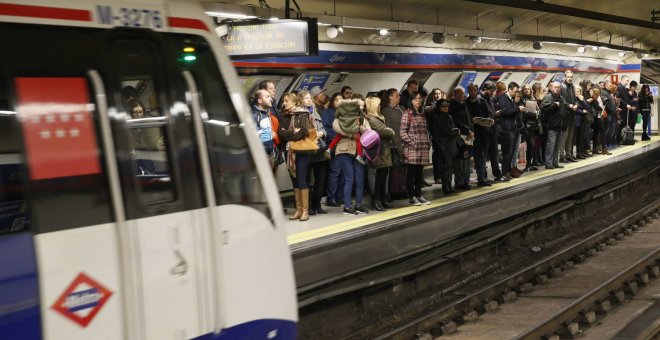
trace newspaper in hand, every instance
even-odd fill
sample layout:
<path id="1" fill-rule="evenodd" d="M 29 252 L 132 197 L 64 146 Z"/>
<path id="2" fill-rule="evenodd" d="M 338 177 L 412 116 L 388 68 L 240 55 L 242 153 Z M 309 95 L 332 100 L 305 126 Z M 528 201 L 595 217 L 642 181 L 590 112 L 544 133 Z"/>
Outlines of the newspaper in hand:
<path id="1" fill-rule="evenodd" d="M 538 103 L 535 101 L 526 101 L 525 104 L 525 111 L 528 112 L 537 112 L 538 110 Z"/>
<path id="2" fill-rule="evenodd" d="M 490 118 L 474 117 L 473 119 L 473 123 L 482 126 L 487 127 L 491 127 L 495 122 L 494 120 Z"/>

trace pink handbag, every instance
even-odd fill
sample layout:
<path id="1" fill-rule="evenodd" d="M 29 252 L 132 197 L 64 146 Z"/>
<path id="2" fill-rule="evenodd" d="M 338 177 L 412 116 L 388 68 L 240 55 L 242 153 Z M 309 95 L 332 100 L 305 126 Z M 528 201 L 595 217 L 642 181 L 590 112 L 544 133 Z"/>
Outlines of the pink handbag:
<path id="1" fill-rule="evenodd" d="M 373 148 L 378 143 L 380 143 L 380 138 L 377 132 L 373 131 L 375 130 L 368 129 L 361 135 L 360 140 L 361 144 L 366 148 Z"/>
<path id="2" fill-rule="evenodd" d="M 367 130 L 361 135 L 360 142 L 364 148 L 363 154 L 368 160 L 373 161 L 379 157 L 381 149 L 380 148 L 381 146 L 379 134 L 372 129 Z M 371 156 L 368 151 L 376 146 L 377 148 L 375 155 Z"/>

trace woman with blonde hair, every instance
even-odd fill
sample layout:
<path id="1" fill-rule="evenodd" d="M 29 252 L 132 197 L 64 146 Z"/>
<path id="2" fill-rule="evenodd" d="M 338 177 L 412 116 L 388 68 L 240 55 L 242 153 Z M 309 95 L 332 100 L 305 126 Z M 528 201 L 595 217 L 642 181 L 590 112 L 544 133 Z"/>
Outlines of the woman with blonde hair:
<path id="1" fill-rule="evenodd" d="M 301 103 L 303 108 L 309 112 L 312 121 L 317 133 L 317 145 L 319 145 L 319 150 L 310 156 L 310 168 L 314 176 L 314 183 L 311 194 L 311 208 L 309 211 L 309 215 L 324 214 L 328 213 L 321 206 L 321 199 L 325 190 L 327 175 L 327 162 L 325 156 L 325 152 L 327 148 L 325 141 L 327 134 L 323 124 L 322 117 L 317 111 L 310 92 L 304 90 L 297 93 L 299 102 Z"/>
<path id="2" fill-rule="evenodd" d="M 385 211 L 388 205 L 386 201 L 385 191 L 386 187 L 386 180 L 389 172 L 389 168 L 392 167 L 391 151 L 390 147 L 394 134 L 394 130 L 386 126 L 385 117 L 380 114 L 380 108 L 381 100 L 377 97 L 368 97 L 365 102 L 368 122 L 372 130 L 379 134 L 380 140 L 380 155 L 375 159 L 369 162 L 370 167 L 376 170 L 376 176 L 374 188 L 374 193 L 372 201 L 372 209 L 379 211 Z"/>
<path id="3" fill-rule="evenodd" d="M 295 93 L 288 92 L 283 95 L 282 100 L 283 107 L 281 116 L 282 120 L 278 129 L 278 134 L 281 140 L 287 143 L 287 165 L 291 178 L 295 196 L 296 210 L 293 216 L 289 217 L 290 220 L 296 220 L 305 221 L 309 219 L 309 191 L 307 181 L 307 173 L 309 169 L 311 154 L 294 152 L 289 146 L 289 142 L 300 140 L 307 137 L 309 129 L 314 127 L 310 122 L 310 113 L 302 107 Z"/>

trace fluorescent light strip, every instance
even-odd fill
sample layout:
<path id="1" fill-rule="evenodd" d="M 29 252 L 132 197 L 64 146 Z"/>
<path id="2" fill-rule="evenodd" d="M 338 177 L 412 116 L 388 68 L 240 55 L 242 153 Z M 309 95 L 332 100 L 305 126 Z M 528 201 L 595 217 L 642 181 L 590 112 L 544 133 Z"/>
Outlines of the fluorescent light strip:
<path id="1" fill-rule="evenodd" d="M 205 12 L 205 14 L 210 16 L 226 18 L 235 19 L 249 19 L 256 18 L 256 16 L 247 15 L 243 14 L 236 13 L 216 12 Z"/>

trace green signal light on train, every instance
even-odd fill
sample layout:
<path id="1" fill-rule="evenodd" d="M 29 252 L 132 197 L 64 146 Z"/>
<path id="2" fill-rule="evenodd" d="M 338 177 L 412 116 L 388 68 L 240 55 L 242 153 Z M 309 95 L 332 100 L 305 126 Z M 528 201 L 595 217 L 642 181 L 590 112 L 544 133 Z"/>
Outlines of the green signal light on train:
<path id="1" fill-rule="evenodd" d="M 187 62 L 192 62 L 196 60 L 198 58 L 194 55 L 190 54 L 186 54 L 183 56 L 183 60 Z"/>

